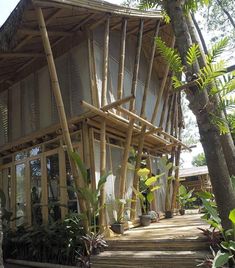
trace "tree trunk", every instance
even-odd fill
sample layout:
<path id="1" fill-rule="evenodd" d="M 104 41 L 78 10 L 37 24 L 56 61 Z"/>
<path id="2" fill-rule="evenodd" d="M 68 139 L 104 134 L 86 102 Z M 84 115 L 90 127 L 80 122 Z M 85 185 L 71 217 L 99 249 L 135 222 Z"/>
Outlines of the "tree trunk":
<path id="1" fill-rule="evenodd" d="M 222 220 L 222 224 L 225 229 L 230 228 L 231 226 L 228 216 L 230 211 L 235 207 L 235 194 L 233 190 L 228 170 L 220 141 L 219 133 L 216 127 L 211 122 L 210 113 L 214 111 L 212 106 L 210 104 L 208 95 L 206 91 L 199 91 L 196 86 L 192 86 L 185 92 L 189 101 L 189 106 L 195 115 L 197 120 L 201 140 L 208 166 L 210 176 L 216 200 L 218 206 L 218 210 Z M 188 49 L 192 44 L 192 42 L 182 7 L 182 1 L 165 0 L 165 6 L 166 10 L 171 19 L 172 26 L 176 37 L 176 44 L 184 65 L 187 66 L 186 59 L 186 53 Z M 199 70 L 188 70 L 194 72 Z"/>
<path id="2" fill-rule="evenodd" d="M 230 14 L 224 7 L 221 1 L 220 0 L 216 0 L 216 1 L 221 8 L 222 10 L 226 15 L 228 19 L 234 28 L 235 30 L 235 22 Z"/>
<path id="3" fill-rule="evenodd" d="M 230 176 L 235 175 L 235 148 L 230 130 L 228 124 L 226 124 L 229 131 L 228 133 L 220 135 L 220 139 L 223 150 L 223 151 L 228 168 Z M 192 40 L 193 43 L 199 43 L 199 47 L 204 41 L 204 51 L 208 51 L 206 46 L 204 40 L 203 35 L 197 34 L 197 33 L 194 26 L 196 22 L 197 25 L 196 19 L 192 20 L 190 15 L 189 14 L 186 18 L 187 23 Z M 201 49 L 201 55 L 198 59 L 199 67 L 202 68 L 206 65 L 205 55 L 204 54 L 202 48 Z M 226 122 L 227 122 L 226 116 L 226 112 L 227 111 L 218 109 L 219 110 L 215 113 Z M 220 97 L 221 96 L 217 95 L 213 97 L 210 97 L 210 99 L 214 104 L 214 105 L 218 107 L 219 99 Z M 198 35 L 200 36 L 200 40 L 199 41 Z M 195 27 L 198 28 L 200 27 Z"/>

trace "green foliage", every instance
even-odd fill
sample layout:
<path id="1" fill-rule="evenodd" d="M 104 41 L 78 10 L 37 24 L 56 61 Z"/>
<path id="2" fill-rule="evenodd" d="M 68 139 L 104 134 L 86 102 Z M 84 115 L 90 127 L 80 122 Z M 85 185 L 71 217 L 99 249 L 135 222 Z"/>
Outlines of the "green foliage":
<path id="1" fill-rule="evenodd" d="M 71 155 L 75 161 L 81 173 L 84 184 L 84 186 L 82 187 L 74 188 L 73 190 L 77 192 L 77 194 L 81 196 L 81 198 L 85 201 L 87 210 L 86 212 L 83 216 L 85 220 L 88 220 L 90 232 L 92 231 L 96 233 L 98 229 L 98 226 L 96 224 L 96 219 L 99 214 L 101 208 L 99 205 L 99 199 L 100 191 L 105 184 L 110 173 L 101 176 L 96 190 L 93 190 L 88 184 L 88 176 L 87 171 L 78 153 L 72 151 Z"/>
<path id="2" fill-rule="evenodd" d="M 181 57 L 180 57 L 178 52 L 174 49 L 167 46 L 163 40 L 159 37 L 155 39 L 157 40 L 156 41 L 157 47 L 160 53 L 169 65 L 171 70 L 176 74 L 181 73 L 183 69 Z"/>
<path id="3" fill-rule="evenodd" d="M 150 177 L 150 179 L 148 176 L 150 172 L 148 169 L 144 168 L 138 170 L 138 175 L 140 178 L 139 190 L 138 190 L 133 187 L 133 190 L 137 197 L 139 198 L 142 210 L 144 214 L 147 214 L 149 211 L 149 204 L 153 201 L 154 197 L 154 191 L 158 190 L 161 186 L 161 185 L 157 183 L 158 179 L 164 175 L 166 173 L 162 173 L 158 175 Z"/>
<path id="4" fill-rule="evenodd" d="M 199 153 L 198 155 L 194 156 L 192 161 L 192 165 L 197 167 L 206 165 L 206 163 L 205 154 L 203 153 Z"/>
<path id="5" fill-rule="evenodd" d="M 188 50 L 186 55 L 187 63 L 189 66 L 193 66 L 193 64 L 195 64 L 198 58 L 199 56 L 200 58 L 201 52 L 200 54 L 200 49 L 198 44 L 193 44 Z"/>
<path id="6" fill-rule="evenodd" d="M 186 0 L 183 7 L 184 7 L 184 9 L 185 13 L 194 12 L 198 11 L 198 9 L 204 6 L 207 6 L 209 4 L 210 0 Z"/>
<path id="7" fill-rule="evenodd" d="M 161 1 L 153 0 L 143 0 L 139 1 L 139 3 L 138 8 L 142 10 L 146 10 L 153 9 L 158 7 Z"/>
<path id="8" fill-rule="evenodd" d="M 228 45 L 229 40 L 226 36 L 225 38 L 223 38 L 213 45 L 211 49 L 210 49 L 208 54 L 206 58 L 207 60 L 207 64 L 211 64 L 217 60 L 225 50 Z"/>
<path id="9" fill-rule="evenodd" d="M 221 267 L 229 261 L 230 255 L 230 254 L 223 252 L 222 252 L 219 250 L 216 255 L 214 259 L 212 268 L 216 268 Z"/>
<path id="10" fill-rule="evenodd" d="M 179 204 L 181 208 L 181 209 L 185 209 L 187 205 L 191 204 L 192 202 L 196 201 L 196 197 L 192 197 L 194 190 L 187 191 L 186 187 L 184 185 L 180 185 L 179 189 L 179 193 L 177 197 Z"/>
<path id="11" fill-rule="evenodd" d="M 10 229 L 4 232 L 3 246 L 4 258 L 9 258 L 26 260 L 31 261 L 54 263 L 56 264 L 75 265 L 76 261 L 77 252 L 83 253 L 84 249 L 84 245 L 81 239 L 84 233 L 79 216 L 70 215 L 64 222 L 55 222 L 51 224 L 38 226 L 36 225 L 26 229 L 21 227 L 15 231 L 11 230 Z"/>

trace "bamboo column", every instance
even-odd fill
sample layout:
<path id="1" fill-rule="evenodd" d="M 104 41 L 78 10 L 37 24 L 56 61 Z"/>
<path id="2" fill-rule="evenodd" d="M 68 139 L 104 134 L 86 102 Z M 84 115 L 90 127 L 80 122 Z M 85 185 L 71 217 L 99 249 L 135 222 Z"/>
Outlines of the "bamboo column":
<path id="1" fill-rule="evenodd" d="M 90 84 L 91 88 L 92 104 L 97 107 L 99 107 L 98 87 L 97 85 L 96 74 L 95 59 L 94 54 L 93 35 L 92 31 L 89 31 L 89 29 L 87 34 L 88 36 L 88 54 L 89 72 Z"/>
<path id="2" fill-rule="evenodd" d="M 167 106 L 169 103 L 168 104 L 170 94 L 169 94 L 172 84 L 172 80 L 170 77 L 169 80 L 166 92 L 166 97 L 164 101 L 163 107 L 161 112 L 161 116 L 160 120 L 159 127 L 163 127 L 164 120 L 165 118 L 166 110 Z"/>
<path id="3" fill-rule="evenodd" d="M 153 65 L 155 53 L 156 47 L 156 42 L 155 40 L 158 35 L 160 26 L 160 21 L 158 21 L 155 28 L 153 37 L 152 42 L 151 50 L 151 54 L 149 62 L 148 71 L 147 69 L 147 74 L 144 91 L 142 102 L 141 111 L 140 116 L 143 117 L 145 116 L 146 103 L 147 99 L 147 95 L 149 88 L 151 77 Z"/>
<path id="4" fill-rule="evenodd" d="M 169 74 L 170 69 L 170 65 L 168 64 L 167 63 L 166 69 L 164 74 L 163 79 L 161 83 L 160 90 L 159 90 L 154 109 L 152 116 L 151 123 L 155 123 L 154 122 L 156 118 L 159 107 L 160 101 L 162 97 L 166 84 L 167 79 Z M 175 44 L 175 37 L 173 37 L 172 41 L 170 46 L 172 47 L 170 48 L 173 48 Z"/>
<path id="5" fill-rule="evenodd" d="M 135 59 L 133 75 L 132 86 L 131 90 L 131 94 L 134 96 L 136 95 L 137 83 L 139 71 L 140 60 L 142 44 L 143 31 L 144 27 L 144 20 L 141 19 L 140 21 L 138 35 L 137 39 L 137 43 Z M 130 103 L 130 108 L 129 110 L 131 111 L 135 109 L 135 99 L 132 99 Z"/>
<path id="6" fill-rule="evenodd" d="M 94 132 L 93 128 L 89 128 L 89 138 L 90 144 L 89 148 L 90 152 L 90 165 L 91 171 L 90 169 L 91 173 L 91 186 L 92 190 L 96 191 L 96 185 L 95 168 L 95 158 L 94 141 Z"/>
<path id="7" fill-rule="evenodd" d="M 168 134 L 169 130 L 171 121 L 170 122 L 171 116 L 172 112 L 173 114 L 173 108 L 171 108 L 175 106 L 174 105 L 175 97 L 176 93 L 173 93 L 171 97 L 170 105 L 169 106 L 167 116 L 166 124 L 165 128 L 165 132 L 167 132 Z"/>
<path id="8" fill-rule="evenodd" d="M 119 64 L 118 81 L 117 99 L 122 99 L 123 95 L 123 90 L 124 74 L 125 58 L 126 40 L 127 23 L 127 19 L 125 18 L 122 23 L 122 33 L 120 45 L 120 53 Z"/>
<path id="9" fill-rule="evenodd" d="M 139 178 L 137 173 L 141 165 L 141 156 L 143 151 L 144 143 L 144 138 L 146 130 L 146 125 L 143 125 L 141 131 L 140 137 L 139 140 L 137 156 L 135 169 L 133 181 L 133 187 L 138 190 L 139 188 Z M 134 191 L 132 193 L 132 198 L 133 202 L 131 204 L 131 221 L 134 221 L 136 217 L 137 213 L 136 208 L 137 210 L 137 197 Z"/>
<path id="10" fill-rule="evenodd" d="M 83 186 L 83 181 L 78 179 L 79 176 L 78 169 L 75 162 L 71 156 L 70 157 L 70 152 L 73 152 L 73 148 L 70 135 L 65 111 L 59 83 L 57 74 L 53 55 L 49 39 L 43 14 L 41 7 L 35 7 L 37 17 L 41 34 L 42 39 L 45 52 L 48 64 L 48 67 L 50 75 L 52 87 L 56 103 L 63 135 L 64 141 L 66 145 L 72 172 L 75 179 L 76 184 L 77 188 Z M 79 199 L 79 204 L 81 212 L 82 213 L 86 212 L 86 208 L 85 203 L 82 199 Z M 87 229 L 87 225 L 85 222 L 85 228 Z"/>
<path id="11" fill-rule="evenodd" d="M 108 17 L 105 24 L 104 44 L 103 59 L 103 66 L 102 83 L 102 88 L 101 103 L 101 107 L 105 106 L 107 101 L 107 96 L 106 98 L 107 92 L 107 88 L 108 72 L 109 46 L 109 39 L 110 31 L 109 33 L 110 22 L 110 18 Z"/>
<path id="12" fill-rule="evenodd" d="M 104 176 L 106 173 L 106 124 L 105 120 L 102 120 L 101 124 L 100 141 L 100 177 Z M 104 230 L 106 226 L 106 208 L 105 210 L 106 196 L 104 184 L 100 191 L 100 209 L 99 220 L 101 231 L 105 231 Z"/>
<path id="13" fill-rule="evenodd" d="M 102 85 L 101 108 L 107 104 L 107 97 L 106 99 L 107 92 L 108 72 L 109 50 L 110 20 L 110 18 L 108 17 L 105 24 L 104 42 L 103 55 L 103 64 Z M 104 176 L 107 171 L 106 170 L 106 124 L 105 120 L 102 120 L 101 124 L 100 147 L 100 176 Z M 106 226 L 106 215 L 105 202 L 106 200 L 105 187 L 103 186 L 100 191 L 100 225 L 101 231 L 104 231 Z"/>
<path id="14" fill-rule="evenodd" d="M 131 143 L 133 131 L 134 123 L 135 119 L 134 118 L 129 116 L 130 119 L 128 129 L 126 141 L 123 156 L 121 167 L 120 177 L 119 182 L 119 198 L 125 198 L 126 182 L 127 165 Z M 142 43 L 143 30 L 144 22 L 142 19 L 139 26 L 139 31 L 137 39 L 137 43 L 135 59 L 135 60 L 132 83 L 132 87 L 131 91 L 132 95 L 135 95 L 137 86 L 137 82 L 139 70 L 139 66 L 140 58 Z M 121 42 L 123 44 L 127 41 L 123 40 L 124 35 L 126 39 L 126 27 L 124 23 L 123 25 L 123 32 Z M 132 112 L 135 106 L 135 99 L 130 100 L 130 106 L 129 110 Z M 119 215 L 123 215 L 124 208 L 124 204 L 121 203 L 119 209 Z M 124 54 L 123 47 L 123 45 L 121 46 L 120 55 L 120 59 L 122 59 Z M 123 84 L 123 80 L 124 76 L 119 76 L 120 81 L 119 82 L 122 86 Z M 121 92 L 120 91 L 118 97 L 122 96 Z M 124 70 L 124 64 L 123 66 L 123 72 Z"/>

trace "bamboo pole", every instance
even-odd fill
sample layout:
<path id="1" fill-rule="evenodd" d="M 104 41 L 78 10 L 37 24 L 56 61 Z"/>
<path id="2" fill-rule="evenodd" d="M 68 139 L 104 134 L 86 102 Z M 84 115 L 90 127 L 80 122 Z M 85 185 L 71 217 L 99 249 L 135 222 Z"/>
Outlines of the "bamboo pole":
<path id="1" fill-rule="evenodd" d="M 170 121 L 172 109 L 173 105 L 174 105 L 175 93 L 173 93 L 171 97 L 171 99 L 168 110 L 167 117 L 166 121 L 165 132 L 168 132 L 170 127 Z"/>
<path id="2" fill-rule="evenodd" d="M 93 128 L 89 128 L 89 138 L 90 144 L 89 148 L 90 152 L 90 160 L 91 176 L 91 186 L 92 190 L 96 191 L 96 185 L 95 168 L 95 158 L 94 141 L 94 132 Z"/>
<path id="3" fill-rule="evenodd" d="M 170 71 L 170 64 L 167 64 L 163 78 L 162 82 L 161 83 L 160 89 L 158 93 L 158 95 L 156 99 L 156 103 L 155 104 L 154 109 L 151 120 L 151 123 L 154 123 L 156 118 L 159 107 L 160 102 L 165 88 L 167 79 Z M 173 37 L 170 47 L 173 48 L 175 44 L 175 37 Z"/>
<path id="4" fill-rule="evenodd" d="M 123 155 L 121 167 L 119 182 L 119 198 L 121 199 L 125 199 L 126 181 L 127 166 L 129 155 L 130 148 L 132 139 L 132 136 L 134 124 L 134 120 L 132 117 L 129 123 L 126 141 L 124 150 Z M 121 203 L 119 209 L 119 215 L 123 216 L 124 208 L 124 203 Z"/>
<path id="5" fill-rule="evenodd" d="M 141 158 L 143 150 L 144 144 L 144 138 L 146 129 L 146 125 L 143 125 L 141 131 L 141 136 L 139 139 L 138 149 L 136 163 L 134 175 L 133 182 L 133 186 L 137 191 L 139 188 L 139 178 L 137 173 L 141 165 Z M 134 191 L 132 191 L 132 200 L 133 200 L 131 204 L 131 221 L 134 221 L 136 217 L 137 213 L 136 208 L 137 210 L 137 197 Z"/>
<path id="6" fill-rule="evenodd" d="M 109 29 L 110 25 L 110 18 L 108 17 L 106 21 L 105 27 L 104 38 L 103 59 L 103 67 L 102 84 L 102 88 L 101 105 L 102 107 L 106 105 L 107 102 L 106 97 L 107 93 L 108 71 L 109 46 L 109 37 L 110 33 Z M 106 171 L 106 123 L 104 119 L 101 123 L 100 147 L 100 175 L 101 177 L 105 175 Z M 104 231 L 106 227 L 106 218 L 105 211 L 106 213 L 105 205 L 106 197 L 104 185 L 103 185 L 100 191 L 100 225 L 101 231 Z"/>
<path id="7" fill-rule="evenodd" d="M 123 89 L 124 73 L 125 59 L 126 41 L 126 36 L 127 24 L 127 20 L 128 19 L 124 18 L 122 24 L 122 32 L 120 44 L 120 54 L 119 63 L 118 80 L 117 97 L 117 99 L 122 99 L 123 95 Z"/>
<path id="8" fill-rule="evenodd" d="M 66 145 L 67 149 L 72 172 L 75 179 L 77 189 L 78 188 L 83 186 L 83 181 L 78 179 L 79 176 L 78 169 L 75 162 L 70 155 L 70 152 L 73 152 L 73 148 L 70 135 L 65 111 L 59 83 L 57 74 L 55 64 L 51 47 L 47 32 L 45 21 L 43 15 L 42 9 L 39 7 L 35 7 L 37 17 L 41 34 L 42 39 L 45 52 L 48 64 L 48 67 L 51 80 L 52 88 L 55 97 L 58 113 L 63 135 L 64 141 Z M 86 208 L 84 200 L 79 199 L 79 204 L 81 213 L 86 213 Z M 85 229 L 89 228 L 85 221 Z"/>
<path id="9" fill-rule="evenodd" d="M 108 67 L 109 49 L 109 36 L 110 18 L 108 17 L 106 21 L 105 27 L 104 42 L 103 62 L 103 66 L 102 83 L 102 89 L 101 104 L 102 108 L 105 104 L 106 106 L 107 100 L 106 98 L 107 92 L 108 72 Z"/>
<path id="10" fill-rule="evenodd" d="M 88 36 L 88 55 L 89 71 L 90 85 L 91 89 L 92 103 L 94 106 L 99 107 L 98 87 L 97 84 L 96 76 L 95 63 L 94 53 L 93 40 L 93 34 L 89 29 L 87 34 Z"/>
<path id="11" fill-rule="evenodd" d="M 151 78 L 152 70 L 154 59 L 156 47 L 156 42 L 155 40 L 158 35 L 160 25 L 160 21 L 158 21 L 155 27 L 154 33 L 152 41 L 151 52 L 150 61 L 149 59 L 149 64 L 147 72 L 147 74 L 144 91 L 142 102 L 141 111 L 140 115 L 143 117 L 145 116 L 146 103 L 147 99 L 147 95 L 149 88 Z"/>
<path id="12" fill-rule="evenodd" d="M 169 79 L 169 83 L 167 88 L 165 101 L 164 102 L 162 110 L 161 115 L 159 126 L 159 127 L 163 127 L 163 125 L 167 108 L 167 106 L 169 103 L 168 104 L 170 94 L 169 94 L 172 84 L 172 79 Z"/>
<path id="13" fill-rule="evenodd" d="M 137 83 L 139 71 L 140 59 L 141 53 L 142 41 L 144 25 L 144 21 L 145 20 L 141 19 L 139 25 L 139 30 L 137 39 L 137 43 L 135 59 L 133 75 L 132 83 L 131 94 L 135 96 L 136 95 Z M 134 108 L 135 110 L 135 100 L 133 100 L 130 102 L 130 106 L 129 110 L 132 111 Z"/>
<path id="14" fill-rule="evenodd" d="M 100 177 L 104 176 L 106 172 L 106 124 L 105 120 L 102 120 L 101 124 L 100 141 Z M 105 229 L 106 225 L 106 208 L 105 210 L 106 196 L 105 189 L 104 185 L 103 185 L 100 191 L 100 209 L 99 220 L 100 226 L 102 233 Z"/>

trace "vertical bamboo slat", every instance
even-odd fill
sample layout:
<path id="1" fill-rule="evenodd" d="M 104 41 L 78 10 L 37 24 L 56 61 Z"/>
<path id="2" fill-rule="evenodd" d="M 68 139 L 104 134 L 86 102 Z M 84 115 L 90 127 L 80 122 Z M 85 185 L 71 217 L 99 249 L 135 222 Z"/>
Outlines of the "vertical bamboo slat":
<path id="1" fill-rule="evenodd" d="M 51 80 L 52 87 L 55 98 L 59 116 L 59 118 L 62 130 L 64 141 L 67 147 L 68 155 L 73 175 L 74 175 L 77 188 L 84 186 L 82 180 L 78 179 L 79 175 L 77 167 L 69 152 L 73 152 L 73 148 L 69 131 L 68 126 L 65 110 L 61 93 L 57 74 L 55 64 L 51 47 L 49 39 L 43 14 L 41 7 L 35 7 L 37 17 L 38 21 L 44 48 L 47 60 L 49 72 Z M 81 213 L 84 213 L 86 210 L 85 201 L 79 198 L 79 202 Z M 84 221 L 86 230 L 88 227 L 86 221 Z"/>
<path id="2" fill-rule="evenodd" d="M 143 117 L 145 116 L 146 103 L 147 99 L 147 95 L 149 88 L 151 77 L 153 65 L 155 53 L 156 47 L 156 42 L 155 40 L 158 35 L 159 30 L 160 26 L 160 21 L 158 21 L 155 28 L 152 43 L 151 50 L 151 54 L 147 71 L 147 75 L 145 85 L 143 97 L 142 102 L 141 111 L 140 116 Z"/>
<path id="3" fill-rule="evenodd" d="M 28 161 L 27 160 L 25 167 L 25 176 L 24 187 L 26 200 L 26 222 L 28 226 L 30 226 L 32 225 L 32 221 L 31 204 L 31 190 L 30 169 L 30 165 Z"/>
<path id="4" fill-rule="evenodd" d="M 123 91 L 124 75 L 125 57 L 126 41 L 126 37 L 127 23 L 127 19 L 125 18 L 122 23 L 122 32 L 120 44 L 120 54 L 119 63 L 118 80 L 117 98 L 118 99 L 122 99 L 123 95 Z"/>
<path id="5" fill-rule="evenodd" d="M 172 112 L 172 108 L 174 105 L 175 97 L 175 93 L 173 93 L 173 96 L 172 94 L 170 104 L 169 106 L 167 116 L 166 123 L 165 132 L 166 132 L 168 133 L 170 128 L 171 120 L 170 122 Z"/>
<path id="6" fill-rule="evenodd" d="M 154 122 L 156 118 L 159 107 L 160 102 L 165 88 L 167 79 L 169 74 L 170 69 L 170 65 L 168 64 L 167 64 L 163 78 L 161 84 L 160 89 L 158 93 L 158 95 L 156 99 L 156 103 L 155 104 L 154 109 L 151 120 L 151 123 L 155 123 Z M 172 41 L 170 46 L 172 47 L 170 48 L 173 48 L 175 44 L 175 37 L 173 37 Z"/>
<path id="7" fill-rule="evenodd" d="M 136 95 L 137 83 L 139 71 L 140 60 L 141 52 L 142 42 L 143 34 L 144 24 L 144 20 L 141 19 L 140 21 L 138 35 L 137 39 L 137 43 L 135 59 L 133 75 L 132 86 L 131 90 L 131 94 L 134 96 Z M 130 110 L 131 112 L 134 108 L 135 110 L 135 99 L 132 99 L 130 103 Z"/>
<path id="8" fill-rule="evenodd" d="M 12 194 L 11 199 L 11 210 L 13 214 L 13 218 L 16 218 L 16 168 L 13 164 L 11 167 L 11 196 Z M 11 221 L 11 226 L 14 230 L 16 227 L 16 221 Z"/>
<path id="9" fill-rule="evenodd" d="M 139 140 L 137 156 L 135 170 L 133 181 L 133 187 L 138 190 L 139 188 L 139 178 L 137 173 L 141 165 L 141 156 L 143 151 L 144 143 L 144 138 L 146 130 L 146 125 L 143 125 L 141 131 Z M 137 211 L 136 212 L 137 206 L 137 197 L 135 193 L 133 191 L 132 194 L 132 198 L 133 202 L 131 204 L 131 221 L 134 221 L 136 217 Z"/>
<path id="10" fill-rule="evenodd" d="M 105 27 L 104 42 L 103 60 L 103 66 L 102 83 L 102 88 L 101 103 L 101 107 L 105 106 L 107 102 L 107 97 L 106 99 L 107 91 L 108 73 L 108 67 L 109 49 L 109 37 L 110 33 L 109 32 L 110 22 L 110 18 L 108 17 L 106 21 Z"/>

